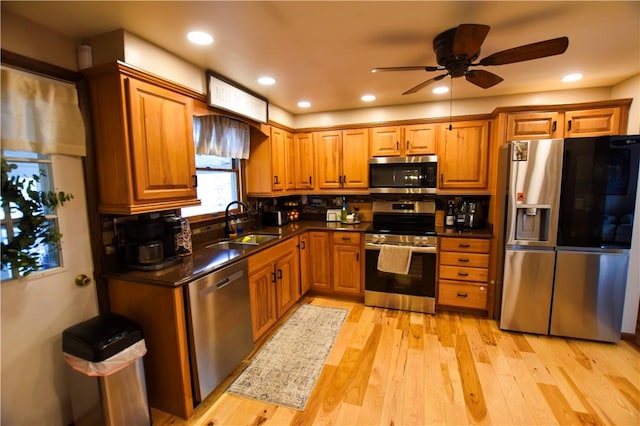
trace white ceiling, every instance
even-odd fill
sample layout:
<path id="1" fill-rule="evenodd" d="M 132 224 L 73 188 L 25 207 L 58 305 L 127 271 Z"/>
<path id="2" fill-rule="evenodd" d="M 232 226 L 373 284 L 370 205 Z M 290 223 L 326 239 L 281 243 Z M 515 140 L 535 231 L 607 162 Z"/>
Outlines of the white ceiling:
<path id="1" fill-rule="evenodd" d="M 420 65 L 436 65 L 432 39 L 443 31 L 463 23 L 488 24 L 491 29 L 483 45 L 480 58 L 501 50 L 562 36 L 569 37 L 568 51 L 562 55 L 513 64 L 484 68 L 503 77 L 503 82 L 489 89 L 481 89 L 460 78 L 452 80 L 453 99 L 614 85 L 640 72 L 640 1 L 577 2 L 573 1 L 516 2 L 454 1 L 348 1 L 332 2 L 287 1 L 228 2 L 216 1 L 151 1 L 43 2 L 2 0 L 2 8 L 72 37 L 81 40 L 122 28 L 167 50 L 204 69 L 210 69 L 268 98 L 270 102 L 294 114 L 433 101 L 442 98 L 430 93 L 435 84 L 415 94 L 402 96 L 402 92 L 441 73 L 421 71 L 370 73 L 372 67 Z M 201 47 L 190 44 L 184 35 L 193 29 L 209 31 L 216 40 L 211 46 Z M 570 72 L 581 72 L 585 79 L 571 84 L 562 83 L 559 78 Z M 272 75 L 278 82 L 270 87 L 260 86 L 255 80 L 262 75 Z M 372 104 L 363 104 L 359 98 L 366 93 L 374 94 L 378 99 Z M 301 109 L 295 104 L 304 98 L 313 104 L 310 109 Z"/>

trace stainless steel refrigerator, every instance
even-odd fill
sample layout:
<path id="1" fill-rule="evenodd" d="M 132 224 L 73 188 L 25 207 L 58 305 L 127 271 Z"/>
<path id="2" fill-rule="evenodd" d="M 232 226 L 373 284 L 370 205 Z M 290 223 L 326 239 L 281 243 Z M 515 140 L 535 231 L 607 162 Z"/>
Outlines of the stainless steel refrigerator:
<path id="1" fill-rule="evenodd" d="M 620 338 L 638 175 L 638 159 L 640 155 L 640 136 L 513 141 L 502 148 L 500 166 L 504 193 L 498 197 L 499 208 L 504 208 L 504 237 L 499 243 L 504 249 L 504 256 L 498 269 L 504 272 L 497 282 L 501 292 L 499 323 L 500 329 L 614 342 Z"/>

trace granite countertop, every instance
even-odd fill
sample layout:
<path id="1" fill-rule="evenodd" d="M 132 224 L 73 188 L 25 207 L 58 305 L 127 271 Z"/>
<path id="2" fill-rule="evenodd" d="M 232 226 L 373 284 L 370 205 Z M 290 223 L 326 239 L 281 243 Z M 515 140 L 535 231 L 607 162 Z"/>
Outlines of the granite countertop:
<path id="1" fill-rule="evenodd" d="M 241 260 L 277 244 L 282 241 L 310 230 L 358 232 L 367 231 L 372 226 L 371 222 L 364 222 L 357 224 L 345 224 L 338 222 L 312 221 L 296 221 L 283 226 L 266 227 L 246 232 L 249 233 L 278 235 L 278 238 L 257 246 L 248 246 L 244 248 L 232 248 L 224 249 L 210 245 L 216 242 L 212 241 L 194 247 L 192 255 L 183 257 L 180 263 L 157 271 L 131 271 L 113 272 L 105 274 L 105 277 L 169 287 L 179 287 L 230 264 Z M 436 232 L 439 237 L 492 238 L 492 233 L 490 229 L 468 229 L 458 233 L 454 228 L 436 227 Z"/>
<path id="2" fill-rule="evenodd" d="M 245 233 L 268 234 L 279 235 L 277 239 L 264 243 L 259 246 L 248 246 L 244 248 L 223 249 L 209 246 L 216 241 L 212 241 L 193 247 L 193 255 L 182 257 L 180 263 L 157 271 L 127 271 L 111 272 L 104 275 L 108 278 L 115 278 L 123 280 L 169 287 L 179 287 L 230 264 L 241 260 L 290 238 L 310 230 L 329 230 L 355 232 L 363 232 L 371 226 L 371 222 L 363 222 L 359 224 L 343 224 L 339 222 L 309 221 L 296 221 L 280 227 L 265 227 Z"/>

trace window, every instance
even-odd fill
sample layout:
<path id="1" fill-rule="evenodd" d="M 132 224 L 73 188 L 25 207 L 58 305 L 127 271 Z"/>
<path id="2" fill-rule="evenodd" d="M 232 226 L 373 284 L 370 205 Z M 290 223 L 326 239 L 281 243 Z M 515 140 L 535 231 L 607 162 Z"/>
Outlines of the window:
<path id="1" fill-rule="evenodd" d="M 227 205 L 232 201 L 239 200 L 241 192 L 240 177 L 240 160 L 231 158 L 219 157 L 212 155 L 196 155 L 196 172 L 198 184 L 197 189 L 197 195 L 202 204 L 199 206 L 190 207 L 181 209 L 182 216 L 187 217 L 224 212 Z"/>
<path id="2" fill-rule="evenodd" d="M 10 176 L 23 176 L 30 177 L 34 175 L 41 177 L 36 184 L 37 191 L 48 191 L 55 187 L 52 180 L 51 161 L 50 156 L 27 152 L 2 150 L 2 157 L 10 164 L 14 164 L 18 167 L 10 172 Z M 8 243 L 9 239 L 18 234 L 20 221 L 23 214 L 12 206 L 6 206 L 0 209 L 0 235 L 3 243 Z M 61 266 L 61 255 L 56 245 L 41 243 L 31 250 L 38 254 L 41 271 Z M 17 269 L 9 270 L 2 268 L 0 276 L 2 280 L 17 278 L 21 275 Z M 46 211 L 45 214 L 50 225 L 58 229 L 56 211 Z"/>

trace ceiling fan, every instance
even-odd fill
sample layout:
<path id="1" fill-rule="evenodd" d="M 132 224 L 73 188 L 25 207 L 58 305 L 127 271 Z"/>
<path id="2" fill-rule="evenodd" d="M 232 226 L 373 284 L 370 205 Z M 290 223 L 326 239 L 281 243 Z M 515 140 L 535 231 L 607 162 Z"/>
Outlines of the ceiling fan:
<path id="1" fill-rule="evenodd" d="M 429 72 L 442 71 L 446 72 L 423 82 L 401 94 L 405 95 L 415 93 L 432 83 L 441 80 L 447 76 L 452 78 L 465 77 L 467 81 L 485 89 L 489 88 L 503 81 L 501 77 L 493 73 L 483 70 L 470 69 L 470 67 L 503 65 L 557 55 L 565 52 L 569 42 L 567 37 L 562 37 L 525 45 L 501 51 L 488 56 L 474 63 L 479 56 L 481 46 L 490 29 L 489 25 L 473 24 L 462 24 L 457 27 L 444 31 L 433 39 L 433 48 L 436 54 L 438 66 L 409 66 L 373 68 L 370 72 L 421 70 Z"/>

